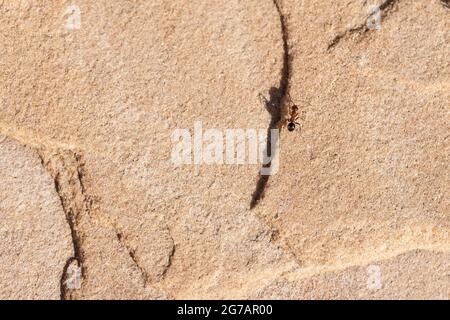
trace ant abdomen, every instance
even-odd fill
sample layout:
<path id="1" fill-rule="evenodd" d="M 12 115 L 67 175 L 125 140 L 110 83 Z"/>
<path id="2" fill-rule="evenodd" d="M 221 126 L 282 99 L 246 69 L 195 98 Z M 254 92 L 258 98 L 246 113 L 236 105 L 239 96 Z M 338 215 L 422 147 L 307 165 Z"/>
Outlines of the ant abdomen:
<path id="1" fill-rule="evenodd" d="M 294 131 L 296 127 L 295 124 L 296 123 L 290 122 L 289 122 L 287 126 L 288 131 L 292 132 L 293 131 Z"/>

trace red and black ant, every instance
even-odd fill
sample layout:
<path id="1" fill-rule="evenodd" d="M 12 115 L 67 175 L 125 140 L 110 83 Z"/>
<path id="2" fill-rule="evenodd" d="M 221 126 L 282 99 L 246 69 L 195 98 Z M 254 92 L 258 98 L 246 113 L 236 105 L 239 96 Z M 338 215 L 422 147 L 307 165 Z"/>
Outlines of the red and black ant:
<path id="1" fill-rule="evenodd" d="M 293 131 L 296 129 L 296 125 L 300 126 L 300 123 L 297 122 L 298 118 L 299 120 L 299 115 L 298 111 L 299 107 L 293 102 L 289 94 L 289 92 L 287 95 L 289 99 L 291 104 L 289 110 L 289 117 L 287 120 L 287 127 L 288 131 L 292 132 Z"/>

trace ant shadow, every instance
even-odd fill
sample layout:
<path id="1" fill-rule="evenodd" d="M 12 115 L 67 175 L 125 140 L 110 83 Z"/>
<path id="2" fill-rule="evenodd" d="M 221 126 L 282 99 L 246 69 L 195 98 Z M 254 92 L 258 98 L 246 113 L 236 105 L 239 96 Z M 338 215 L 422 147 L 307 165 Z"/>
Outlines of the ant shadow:
<path id="1" fill-rule="evenodd" d="M 260 95 L 261 99 L 264 100 L 264 105 L 266 110 L 270 114 L 271 118 L 267 131 L 266 144 L 265 149 L 265 153 L 269 159 L 272 157 L 272 129 L 278 129 L 282 114 L 281 109 L 281 102 L 283 98 L 283 94 L 280 89 L 275 87 L 271 87 L 269 91 L 270 98 L 268 101 L 264 96 Z M 264 175 L 260 173 L 255 190 L 252 196 L 252 199 L 250 205 L 250 209 L 253 209 L 261 199 L 262 199 L 269 180 L 270 175 Z M 267 164 L 263 164 L 263 168 L 268 168 L 272 165 L 270 160 Z M 278 144 L 279 135 L 276 135 L 274 143 Z"/>

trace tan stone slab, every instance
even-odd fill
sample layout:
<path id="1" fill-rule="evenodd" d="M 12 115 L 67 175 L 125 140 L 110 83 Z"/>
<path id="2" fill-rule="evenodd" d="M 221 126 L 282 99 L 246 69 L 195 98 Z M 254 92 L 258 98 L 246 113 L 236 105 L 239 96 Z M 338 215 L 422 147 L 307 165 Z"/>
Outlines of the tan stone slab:
<path id="1" fill-rule="evenodd" d="M 368 3 L 360 1 L 331 2 L 281 0 L 277 2 L 256 0 L 246 1 L 81 1 L 71 3 L 43 1 L 4 2 L 0 8 L 0 132 L 39 151 L 45 169 L 57 183 L 64 213 L 70 213 L 76 247 L 69 277 L 80 267 L 83 275 L 80 289 L 63 288 L 65 298 L 243 298 L 268 295 L 266 289 L 277 280 L 301 281 L 315 270 L 325 277 L 328 271 L 346 269 L 346 276 L 362 278 L 362 267 L 419 249 L 448 253 L 449 246 L 448 155 L 449 64 L 448 59 L 448 9 L 438 1 L 414 0 L 380 1 L 380 29 L 367 29 Z M 283 73 L 284 44 L 280 19 L 284 21 L 289 54 L 289 93 L 302 110 L 301 132 L 282 132 L 280 171 L 269 179 L 264 198 L 252 211 L 248 207 L 258 179 L 259 165 L 172 165 L 172 132 L 178 128 L 193 131 L 195 121 L 201 121 L 204 129 L 267 129 L 270 118 L 259 98 L 259 93 L 268 98 L 270 89 L 279 86 Z M 429 278 L 424 273 L 441 275 L 441 257 L 414 254 L 385 265 L 413 264 L 425 284 Z M 436 297 L 434 289 L 441 288 L 442 280 L 416 291 L 413 279 L 409 285 L 398 286 L 398 293 L 389 290 L 367 297 Z M 323 281 L 313 292 L 296 292 L 292 297 L 330 297 L 337 292 Z M 359 297 L 358 285 L 346 291 L 345 297 Z M 16 196 L 21 201 L 28 201 L 28 196 Z M 425 272 L 424 260 L 431 266 Z"/>
<path id="2" fill-rule="evenodd" d="M 73 255 L 73 250 L 70 232 L 63 209 L 52 178 L 43 168 L 37 152 L 12 139 L 0 135 L 0 180 L 2 186 L 0 190 L 0 231 L 1 235 L 0 254 L 0 299 L 60 299 L 60 283 L 66 261 Z"/>

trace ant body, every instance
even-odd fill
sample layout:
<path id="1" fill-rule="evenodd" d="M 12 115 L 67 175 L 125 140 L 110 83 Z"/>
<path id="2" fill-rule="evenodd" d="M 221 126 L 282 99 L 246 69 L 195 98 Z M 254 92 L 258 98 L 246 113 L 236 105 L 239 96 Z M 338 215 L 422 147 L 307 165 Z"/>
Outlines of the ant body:
<path id="1" fill-rule="evenodd" d="M 298 107 L 292 100 L 289 94 L 288 95 L 289 99 L 291 103 L 291 105 L 289 109 L 289 117 L 287 120 L 288 123 L 287 126 L 288 131 L 292 132 L 293 131 L 296 129 L 296 125 L 300 126 L 300 125 L 297 121 L 299 118 Z"/>

